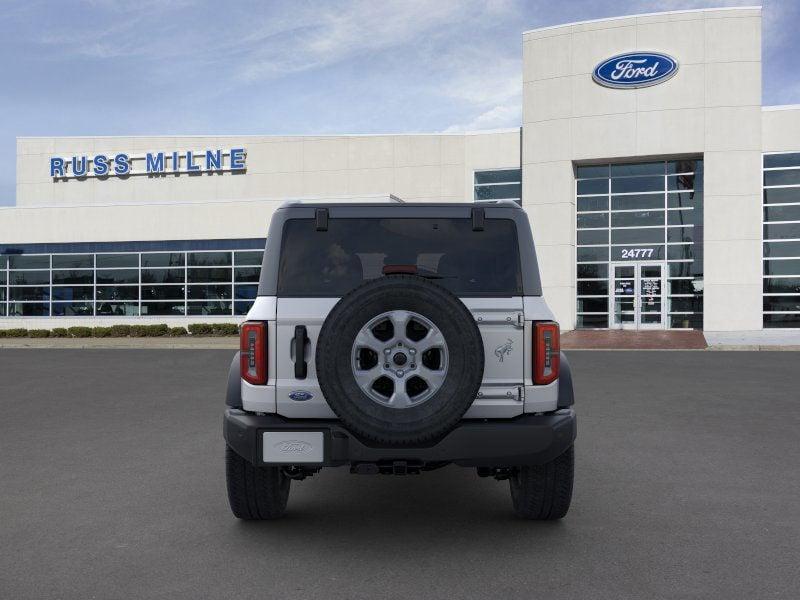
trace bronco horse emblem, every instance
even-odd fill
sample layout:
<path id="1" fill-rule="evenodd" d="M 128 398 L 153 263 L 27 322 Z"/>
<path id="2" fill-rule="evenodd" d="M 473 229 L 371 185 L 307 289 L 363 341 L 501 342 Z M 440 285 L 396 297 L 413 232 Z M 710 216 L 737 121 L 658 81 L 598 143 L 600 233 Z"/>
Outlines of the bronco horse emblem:
<path id="1" fill-rule="evenodd" d="M 499 346 L 494 350 L 494 354 L 499 358 L 499 362 L 504 362 L 504 355 L 510 355 L 513 348 L 513 340 L 509 338 L 507 342 L 503 345 Z"/>

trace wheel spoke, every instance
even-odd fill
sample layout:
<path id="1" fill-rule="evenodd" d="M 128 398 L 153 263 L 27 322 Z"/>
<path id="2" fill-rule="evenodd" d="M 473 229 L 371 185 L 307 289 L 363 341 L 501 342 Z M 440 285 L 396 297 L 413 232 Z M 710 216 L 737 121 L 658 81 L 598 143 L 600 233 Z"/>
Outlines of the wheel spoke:
<path id="1" fill-rule="evenodd" d="M 431 369 L 421 364 L 417 375 L 426 382 L 430 391 L 434 392 L 438 390 L 441 386 L 446 376 L 446 372 L 444 369 L 438 370 Z"/>
<path id="2" fill-rule="evenodd" d="M 356 382 L 363 390 L 367 391 L 371 389 L 375 381 L 382 376 L 381 366 L 377 365 L 375 367 L 365 370 L 354 369 L 354 377 Z"/>
<path id="3" fill-rule="evenodd" d="M 382 342 L 376 338 L 371 330 L 365 327 L 359 333 L 356 338 L 354 346 L 356 348 L 366 348 L 372 350 L 380 355 L 382 346 L 383 346 Z"/>
<path id="4" fill-rule="evenodd" d="M 404 408 L 411 405 L 412 401 L 405 389 L 404 382 L 400 381 L 401 382 L 395 381 L 395 390 L 388 402 L 393 408 Z"/>
<path id="5" fill-rule="evenodd" d="M 435 348 L 443 348 L 445 345 L 444 337 L 438 329 L 431 327 L 425 337 L 416 344 L 420 352 L 425 352 L 428 350 Z"/>
<path id="6" fill-rule="evenodd" d="M 396 310 L 389 313 L 389 318 L 392 323 L 394 331 L 393 340 L 394 341 L 400 340 L 407 344 L 408 342 L 406 335 L 406 329 L 411 316 L 408 311 Z"/>

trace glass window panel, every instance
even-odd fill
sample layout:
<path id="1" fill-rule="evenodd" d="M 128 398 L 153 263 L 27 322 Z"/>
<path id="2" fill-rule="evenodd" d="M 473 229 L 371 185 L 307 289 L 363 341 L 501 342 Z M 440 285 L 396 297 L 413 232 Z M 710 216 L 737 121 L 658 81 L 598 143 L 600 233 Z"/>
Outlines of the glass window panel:
<path id="1" fill-rule="evenodd" d="M 608 264 L 579 264 L 577 267 L 577 278 L 608 278 Z"/>
<path id="2" fill-rule="evenodd" d="M 702 216 L 700 211 L 692 209 L 684 209 L 682 210 L 671 210 L 667 211 L 667 221 L 668 225 L 697 225 L 701 224 L 699 221 Z"/>
<path id="3" fill-rule="evenodd" d="M 669 243 L 692 242 L 694 241 L 695 231 L 693 227 L 671 227 L 667 229 L 667 240 Z"/>
<path id="4" fill-rule="evenodd" d="M 690 244 L 685 245 L 670 245 L 667 249 L 667 259 L 670 260 L 694 259 L 694 246 Z"/>
<path id="5" fill-rule="evenodd" d="M 702 312 L 703 308 L 703 299 L 700 295 L 695 297 L 669 297 L 669 312 Z"/>
<path id="6" fill-rule="evenodd" d="M 93 316 L 93 306 L 91 302 L 54 302 L 52 305 L 52 316 Z"/>
<path id="7" fill-rule="evenodd" d="M 52 276 L 52 284 L 93 284 L 94 272 L 93 270 L 75 270 L 73 271 L 53 271 Z"/>
<path id="8" fill-rule="evenodd" d="M 608 179 L 590 179 L 588 180 L 579 180 L 577 183 L 577 191 L 578 195 L 599 194 L 608 194 Z"/>
<path id="9" fill-rule="evenodd" d="M 678 279 L 678 280 L 669 280 L 670 292 L 672 294 L 677 294 L 681 295 L 686 294 L 696 294 L 701 292 L 697 287 L 702 287 L 702 280 L 694 279 Z"/>
<path id="10" fill-rule="evenodd" d="M 667 189 L 671 191 L 674 190 L 687 190 L 702 189 L 702 178 L 698 178 L 693 174 L 682 174 L 680 175 L 669 175 L 667 178 Z"/>
<path id="11" fill-rule="evenodd" d="M 613 213 L 611 219 L 612 227 L 634 227 L 664 225 L 665 210 L 651 210 L 650 211 L 618 212 Z"/>
<path id="12" fill-rule="evenodd" d="M 800 259 L 794 260 L 768 260 L 764 261 L 764 275 L 796 275 L 800 276 Z"/>
<path id="13" fill-rule="evenodd" d="M 765 314 L 763 317 L 764 326 L 768 328 L 800 328 L 800 314 Z"/>
<path id="14" fill-rule="evenodd" d="M 96 254 L 96 268 L 138 268 L 139 264 L 139 258 L 138 253 L 127 253 L 123 254 Z"/>
<path id="15" fill-rule="evenodd" d="M 702 329 L 703 325 L 703 319 L 702 314 L 684 314 L 680 315 L 670 315 L 669 320 L 669 327 L 678 329 L 683 328 Z"/>
<path id="16" fill-rule="evenodd" d="M 650 244 L 645 245 L 631 246 L 612 246 L 611 251 L 611 257 L 613 261 L 642 260 L 663 260 L 664 256 L 664 245 Z"/>
<path id="17" fill-rule="evenodd" d="M 99 270 L 96 272 L 97 284 L 139 284 L 139 273 L 138 269 L 110 269 L 108 270 Z"/>
<path id="18" fill-rule="evenodd" d="M 9 303 L 8 308 L 8 316 L 49 316 L 49 303 L 25 303 L 20 302 L 16 303 Z"/>
<path id="19" fill-rule="evenodd" d="M 0 270 L 0 286 L 5 285 L 7 280 L 7 275 L 6 271 L 2 270 L 1 272 Z"/>
<path id="20" fill-rule="evenodd" d="M 234 261 L 237 266 L 254 266 L 261 267 L 263 260 L 263 251 L 238 251 L 234 253 Z"/>
<path id="21" fill-rule="evenodd" d="M 260 274 L 260 267 L 246 267 L 242 268 L 234 268 L 234 280 L 237 282 L 258 282 Z"/>
<path id="22" fill-rule="evenodd" d="M 185 295 L 185 287 L 182 285 L 170 285 L 158 286 L 152 285 L 144 286 L 141 287 L 141 301 L 156 300 L 164 300 L 183 299 Z"/>
<path id="23" fill-rule="evenodd" d="M 185 270 L 182 268 L 176 268 L 172 269 L 142 269 L 141 273 L 142 283 L 184 283 L 185 279 Z"/>
<path id="24" fill-rule="evenodd" d="M 577 215 L 577 229 L 588 228 L 599 228 L 608 227 L 608 212 L 600 213 L 581 214 Z"/>
<path id="25" fill-rule="evenodd" d="M 94 267 L 94 257 L 90 254 L 70 254 L 62 255 L 54 254 L 52 257 L 52 268 L 55 269 L 59 268 L 66 269 L 90 269 Z"/>
<path id="26" fill-rule="evenodd" d="M 608 229 L 603 229 L 601 230 L 577 230 L 577 244 L 581 245 L 604 244 L 608 243 Z"/>
<path id="27" fill-rule="evenodd" d="M 8 257 L 5 255 L 0 255 L 0 270 L 5 270 L 7 266 L 8 262 Z"/>
<path id="28" fill-rule="evenodd" d="M 644 176 L 642 177 L 616 178 L 611 178 L 611 193 L 632 193 L 639 192 L 664 191 L 664 177 L 658 176 Z"/>
<path id="29" fill-rule="evenodd" d="M 621 266 L 617 264 L 614 268 L 614 275 L 615 279 L 626 278 L 633 279 L 635 276 L 635 270 L 634 266 L 629 265 L 625 265 Z"/>
<path id="30" fill-rule="evenodd" d="M 608 196 L 603 197 L 589 197 L 577 198 L 577 211 L 589 211 L 608 210 Z"/>
<path id="31" fill-rule="evenodd" d="M 177 316 L 185 314 L 185 309 L 183 301 L 177 302 L 171 301 L 173 302 L 142 302 L 140 312 L 141 316 L 146 316 L 150 315 L 157 316 Z"/>
<path id="32" fill-rule="evenodd" d="M 642 244 L 664 242 L 664 229 L 659 227 L 650 229 L 612 229 L 611 236 L 611 244 Z"/>
<path id="33" fill-rule="evenodd" d="M 676 161 L 671 161 L 667 162 L 667 173 L 670 174 L 682 173 L 701 172 L 703 169 L 703 160 L 678 160 Z"/>
<path id="34" fill-rule="evenodd" d="M 660 161 L 659 162 L 641 163 L 611 164 L 611 177 L 645 175 L 664 175 L 665 169 L 665 163 Z"/>
<path id="35" fill-rule="evenodd" d="M 577 281 L 577 295 L 608 295 L 608 280 L 598 280 L 596 281 Z"/>
<path id="36" fill-rule="evenodd" d="M 138 300 L 139 296 L 139 290 L 138 286 L 98 286 L 96 289 L 96 296 L 97 300 Z"/>
<path id="37" fill-rule="evenodd" d="M 93 286 L 63 286 L 65 287 L 56 286 L 52 287 L 52 300 L 57 301 L 88 300 L 91 301 L 93 298 Z"/>
<path id="38" fill-rule="evenodd" d="M 254 299 L 257 297 L 258 285 L 236 285 L 234 292 L 234 296 L 237 300 L 242 299 Z"/>
<path id="39" fill-rule="evenodd" d="M 6 288 L 4 287 L 0 287 L 0 302 L 4 302 L 6 299 Z"/>
<path id="40" fill-rule="evenodd" d="M 231 265 L 231 252 L 194 252 L 188 254 L 188 266 L 224 266 Z"/>
<path id="41" fill-rule="evenodd" d="M 231 268 L 188 268 L 188 283 L 206 283 L 227 282 L 231 281 Z"/>
<path id="42" fill-rule="evenodd" d="M 188 288 L 188 299 L 193 300 L 203 300 L 208 299 L 212 300 L 221 299 L 231 299 L 231 284 L 226 284 L 224 285 L 190 285 Z"/>
<path id="43" fill-rule="evenodd" d="M 13 301 L 47 301 L 50 297 L 50 287 L 9 287 L 9 299 Z"/>
<path id="44" fill-rule="evenodd" d="M 764 217 L 765 221 L 800 221 L 800 204 L 793 206 L 768 206 L 764 208 Z"/>
<path id="45" fill-rule="evenodd" d="M 577 315 L 577 328 L 608 328 L 608 315 Z"/>
<path id="46" fill-rule="evenodd" d="M 763 291 L 766 293 L 779 293 L 800 294 L 800 277 L 796 278 L 765 278 L 763 281 Z"/>
<path id="47" fill-rule="evenodd" d="M 669 271 L 669 276 L 673 277 L 692 276 L 696 274 L 694 271 L 695 263 L 691 262 L 676 262 L 674 263 L 669 263 L 668 267 Z"/>
<path id="48" fill-rule="evenodd" d="M 517 199 L 521 198 L 521 184 L 501 184 L 503 185 L 483 186 L 476 186 L 474 189 L 474 196 L 475 200 L 489 200 L 512 199 Z"/>
<path id="49" fill-rule="evenodd" d="M 800 312 L 800 295 L 795 296 L 765 296 L 763 302 L 763 311 Z"/>
<path id="50" fill-rule="evenodd" d="M 578 298 L 577 303 L 577 312 L 591 312 L 608 313 L 608 297 L 604 298 Z"/>
<path id="51" fill-rule="evenodd" d="M 764 156 L 764 168 L 779 167 L 787 167 L 800 166 L 800 153 L 785 153 L 783 154 L 769 154 Z"/>
<path id="52" fill-rule="evenodd" d="M 590 178 L 598 178 L 602 177 L 607 178 L 609 175 L 609 165 L 606 164 L 602 165 L 590 165 L 578 166 L 576 170 L 576 175 L 577 179 Z"/>
<path id="53" fill-rule="evenodd" d="M 800 242 L 796 241 L 791 241 L 787 242 L 764 242 L 764 256 L 769 258 L 794 257 L 800 258 Z"/>
<path id="54" fill-rule="evenodd" d="M 13 271 L 9 273 L 9 281 L 11 285 L 48 285 L 50 282 L 50 275 L 49 271 Z"/>
<path id="55" fill-rule="evenodd" d="M 6 316 L 6 305 L 4 304 L 0 304 L 0 316 Z"/>
<path id="56" fill-rule="evenodd" d="M 504 183 L 511 182 L 521 182 L 521 169 L 503 169 L 501 170 L 476 171 L 474 175 L 474 184 L 480 184 Z"/>
<path id="57" fill-rule="evenodd" d="M 143 268 L 148 267 L 175 267 L 184 266 L 185 262 L 185 254 L 181 252 L 182 253 L 143 253 L 141 256 L 141 265 Z"/>
<path id="58" fill-rule="evenodd" d="M 786 203 L 800 203 L 800 187 L 793 188 L 787 188 L 765 189 L 763 193 L 765 204 Z"/>
<path id="59" fill-rule="evenodd" d="M 792 223 L 790 224 L 768 224 L 763 226 L 763 231 L 764 239 L 800 239 L 800 223 Z"/>
<path id="60" fill-rule="evenodd" d="M 246 315 L 254 303 L 251 301 L 235 301 L 234 304 L 234 314 L 239 315 Z"/>
<path id="61" fill-rule="evenodd" d="M 789 170 L 764 171 L 764 186 L 787 185 L 800 185 L 800 169 L 793 169 Z"/>
<path id="62" fill-rule="evenodd" d="M 139 316 L 139 307 L 138 302 L 120 302 L 98 301 L 96 304 L 96 314 L 99 316 Z"/>
<path id="63" fill-rule="evenodd" d="M 231 315 L 231 301 L 218 301 L 216 302 L 192 302 L 188 303 L 188 315 Z"/>
<path id="64" fill-rule="evenodd" d="M 14 269 L 50 269 L 50 255 L 11 255 L 9 258 L 9 268 Z"/>
<path id="65" fill-rule="evenodd" d="M 612 210 L 639 210 L 664 208 L 664 194 L 638 194 L 640 195 L 618 196 L 611 196 L 611 206 Z"/>
<path id="66" fill-rule="evenodd" d="M 608 247 L 579 247 L 577 250 L 577 262 L 608 261 L 609 255 Z"/>
<path id="67" fill-rule="evenodd" d="M 667 194 L 667 204 L 668 208 L 694 208 L 696 209 L 702 206 L 702 202 L 703 196 L 702 192 L 695 191 L 693 192 L 676 192 Z"/>

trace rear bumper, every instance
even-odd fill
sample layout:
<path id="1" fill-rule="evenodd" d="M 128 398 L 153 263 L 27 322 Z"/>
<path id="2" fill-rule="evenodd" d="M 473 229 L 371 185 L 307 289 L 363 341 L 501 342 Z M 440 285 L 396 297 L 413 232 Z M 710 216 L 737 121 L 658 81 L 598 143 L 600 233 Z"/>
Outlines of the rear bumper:
<path id="1" fill-rule="evenodd" d="M 423 447 L 380 447 L 363 442 L 348 431 L 338 421 L 326 420 L 287 419 L 274 415 L 256 415 L 233 408 L 226 408 L 223 426 L 225 441 L 238 454 L 255 465 L 301 465 L 289 455 L 286 462 L 264 462 L 263 433 L 272 432 L 322 432 L 323 458 L 321 462 L 301 463 L 309 467 L 369 463 L 377 464 L 404 461 L 417 464 L 450 463 L 473 467 L 501 467 L 544 464 L 557 457 L 571 446 L 576 436 L 576 415 L 573 409 L 563 409 L 549 415 L 523 415 L 509 420 L 465 420 L 436 443 Z"/>

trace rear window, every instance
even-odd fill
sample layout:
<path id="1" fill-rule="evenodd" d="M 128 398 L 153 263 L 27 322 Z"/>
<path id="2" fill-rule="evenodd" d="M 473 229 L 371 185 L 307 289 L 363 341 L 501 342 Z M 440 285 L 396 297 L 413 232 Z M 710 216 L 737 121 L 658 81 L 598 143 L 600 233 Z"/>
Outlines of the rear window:
<path id="1" fill-rule="evenodd" d="M 384 267 L 415 266 L 418 274 L 435 281 L 458 296 L 513 296 L 522 294 L 522 286 L 516 228 L 512 219 L 486 219 L 484 231 L 473 231 L 471 219 L 401 218 L 368 218 L 364 219 L 330 219 L 327 231 L 317 231 L 313 219 L 295 219 L 287 221 L 284 229 L 278 280 L 278 294 L 282 296 L 311 297 L 340 297 L 365 281 L 382 276 Z"/>

